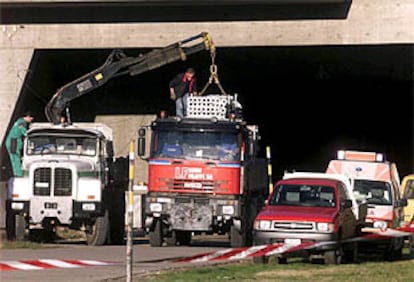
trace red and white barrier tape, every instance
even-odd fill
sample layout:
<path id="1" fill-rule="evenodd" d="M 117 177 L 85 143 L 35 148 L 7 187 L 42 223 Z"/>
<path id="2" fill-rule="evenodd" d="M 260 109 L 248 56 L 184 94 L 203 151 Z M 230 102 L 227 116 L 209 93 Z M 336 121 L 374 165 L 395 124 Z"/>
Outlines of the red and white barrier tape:
<path id="1" fill-rule="evenodd" d="M 313 243 L 309 242 L 303 243 L 297 245 L 284 243 L 280 243 L 265 245 L 259 245 L 250 247 L 234 248 L 230 248 L 213 252 L 205 253 L 185 258 L 176 259 L 175 262 L 195 263 L 212 261 L 229 260 L 238 260 L 260 256 L 269 256 L 286 253 L 290 253 L 307 250 L 315 249 L 332 245 L 337 245 L 337 242 L 331 242 L 315 242 Z M 342 243 L 346 243 L 381 239 L 393 237 L 401 237 L 414 236 L 414 222 L 413 222 L 403 227 L 396 229 L 388 229 L 383 231 L 367 233 L 362 236 L 353 238 L 342 242 Z"/>
<path id="2" fill-rule="evenodd" d="M 110 265 L 113 263 L 103 261 L 89 260 L 69 260 L 47 259 L 40 259 L 38 260 L 30 260 L 8 261 L 0 261 L 0 271 L 21 270 L 39 270 L 61 268 L 76 268 L 90 266 L 101 266 Z"/>

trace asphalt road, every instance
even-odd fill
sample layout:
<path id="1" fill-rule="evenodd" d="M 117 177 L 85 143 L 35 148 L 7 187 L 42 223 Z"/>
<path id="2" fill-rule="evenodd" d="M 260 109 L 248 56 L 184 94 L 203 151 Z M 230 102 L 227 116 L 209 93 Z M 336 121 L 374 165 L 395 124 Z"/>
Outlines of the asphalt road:
<path id="1" fill-rule="evenodd" d="M 64 243 L 47 245 L 43 248 L 39 249 L 4 249 L 0 250 L 0 261 L 16 261 L 46 259 L 71 260 L 89 260 L 108 261 L 113 264 L 102 266 L 90 266 L 75 268 L 64 268 L 37 270 L 18 270 L 0 271 L 0 281 L 16 281 L 21 282 L 32 281 L 66 281 L 81 282 L 92 281 L 96 282 L 109 281 L 125 281 L 126 275 L 126 245 L 101 246 L 97 247 L 89 246 L 82 242 Z M 185 257 L 230 247 L 227 237 L 215 235 L 213 236 L 194 236 L 191 246 L 163 247 L 150 247 L 147 240 L 143 238 L 135 240 L 133 250 L 133 274 L 134 280 L 141 275 L 150 273 L 154 271 L 176 267 L 186 267 L 190 266 L 169 261 L 169 259 L 181 257 Z"/>

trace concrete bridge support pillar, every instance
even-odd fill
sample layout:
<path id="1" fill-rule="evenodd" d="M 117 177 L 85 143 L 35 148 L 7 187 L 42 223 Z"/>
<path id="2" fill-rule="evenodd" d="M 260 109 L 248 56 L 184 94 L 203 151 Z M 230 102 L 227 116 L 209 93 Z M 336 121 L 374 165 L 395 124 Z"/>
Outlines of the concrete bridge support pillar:
<path id="1" fill-rule="evenodd" d="M 7 129 L 12 117 L 22 89 L 34 50 L 30 49 L 6 48 L 8 49 L 0 49 L 0 95 L 1 99 L 0 108 L 0 140 L 4 140 L 7 133 Z M 0 245 L 5 236 L 5 228 L 6 224 L 5 219 L 5 203 L 7 192 L 6 185 L 3 181 L 0 185 Z M 4 169 L 0 167 L 0 174 L 4 173 Z M 2 154 L 1 157 L 9 157 L 5 154 Z M 2 148 L 1 152 L 5 152 L 4 148 Z"/>

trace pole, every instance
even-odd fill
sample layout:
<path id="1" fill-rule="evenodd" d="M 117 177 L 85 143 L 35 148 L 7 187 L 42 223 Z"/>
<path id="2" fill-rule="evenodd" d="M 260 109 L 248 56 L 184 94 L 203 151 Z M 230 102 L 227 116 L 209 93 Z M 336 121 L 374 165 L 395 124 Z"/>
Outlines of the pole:
<path id="1" fill-rule="evenodd" d="M 266 149 L 267 166 L 268 176 L 269 193 L 270 195 L 273 191 L 273 187 L 272 172 L 271 155 L 271 151 L 270 146 L 267 146 Z"/>
<path id="2" fill-rule="evenodd" d="M 134 161 L 135 156 L 134 147 L 134 141 L 131 141 L 130 145 L 129 154 L 129 179 L 127 209 L 127 235 L 126 258 L 126 262 L 127 282 L 132 282 L 132 272 L 133 250 L 133 209 L 134 204 L 133 189 L 135 172 Z"/>

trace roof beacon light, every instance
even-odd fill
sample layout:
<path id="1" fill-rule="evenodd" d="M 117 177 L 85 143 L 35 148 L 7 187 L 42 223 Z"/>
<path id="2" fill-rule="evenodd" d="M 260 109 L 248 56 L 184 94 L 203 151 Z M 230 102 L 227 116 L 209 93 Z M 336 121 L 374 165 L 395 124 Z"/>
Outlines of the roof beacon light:
<path id="1" fill-rule="evenodd" d="M 376 153 L 376 161 L 379 162 L 384 162 L 385 158 L 384 159 L 384 154 L 380 153 Z"/>
<path id="2" fill-rule="evenodd" d="M 342 160 L 366 161 L 371 162 L 384 162 L 385 158 L 384 159 L 384 154 L 380 153 L 373 152 L 355 151 L 351 151 L 341 150 L 337 152 L 337 159 Z"/>
<path id="3" fill-rule="evenodd" d="M 343 150 L 339 150 L 337 153 L 337 159 L 340 160 L 344 160 L 345 158 L 345 151 Z"/>

